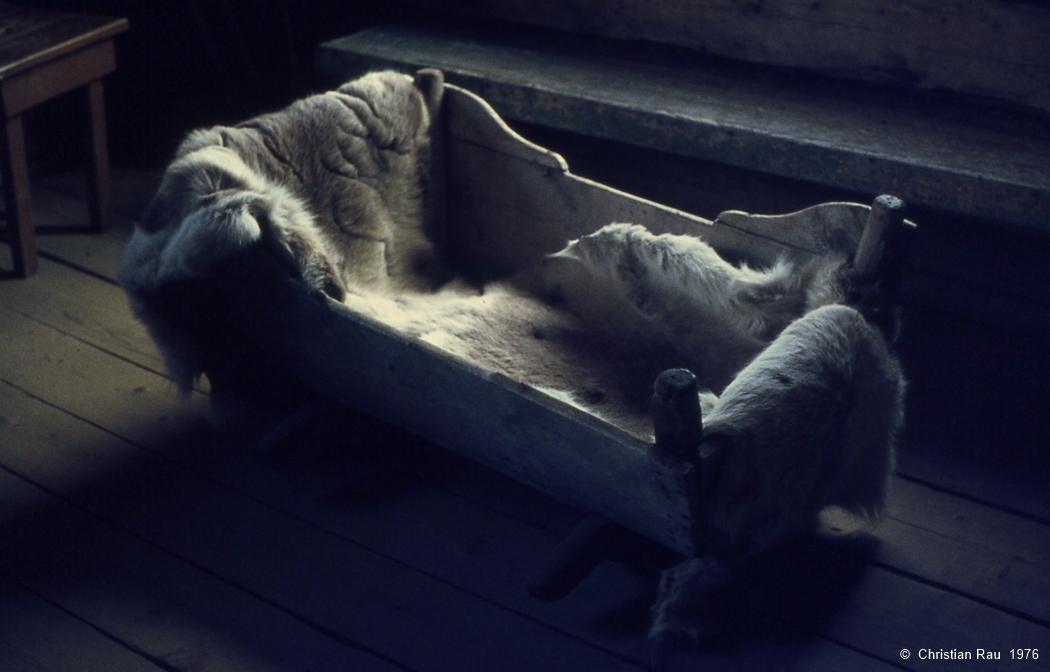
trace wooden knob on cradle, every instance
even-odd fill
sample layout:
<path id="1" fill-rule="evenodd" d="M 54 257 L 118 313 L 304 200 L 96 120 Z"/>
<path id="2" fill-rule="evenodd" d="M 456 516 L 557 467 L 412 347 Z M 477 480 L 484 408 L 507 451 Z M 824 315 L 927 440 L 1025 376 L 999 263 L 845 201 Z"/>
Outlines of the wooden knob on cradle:
<path id="1" fill-rule="evenodd" d="M 880 195 L 874 200 L 853 260 L 854 277 L 858 283 L 878 282 L 885 291 L 894 293 L 899 284 L 911 232 L 916 226 L 905 218 L 907 207 L 903 200 L 891 195 Z"/>
<path id="2" fill-rule="evenodd" d="M 686 369 L 670 369 L 663 372 L 656 378 L 651 405 L 656 447 L 663 452 L 692 461 L 695 459 L 697 447 L 703 439 L 703 429 L 698 388 L 696 376 Z"/>

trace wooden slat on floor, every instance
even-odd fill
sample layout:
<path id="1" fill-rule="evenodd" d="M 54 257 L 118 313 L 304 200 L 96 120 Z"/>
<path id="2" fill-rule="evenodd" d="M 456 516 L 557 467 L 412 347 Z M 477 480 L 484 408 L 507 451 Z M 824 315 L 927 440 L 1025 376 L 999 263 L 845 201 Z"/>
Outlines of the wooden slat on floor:
<path id="1" fill-rule="evenodd" d="M 110 672 L 117 670 L 132 672 L 157 672 L 163 668 L 69 612 L 67 608 L 59 606 L 0 576 L 0 668 L 7 672 L 36 671 L 60 672 L 70 670 L 89 672 Z M 6 492 L 9 482 L 0 473 L 0 485 Z"/>
<path id="2" fill-rule="evenodd" d="M 26 547 L 48 559 L 53 572 L 29 572 L 27 562 L 6 571 L 53 605 L 163 661 L 182 627 L 210 669 L 296 669 L 294 661 L 316 652 L 308 669 L 324 669 L 322 662 L 361 656 L 354 669 L 644 669 L 648 654 L 643 633 L 654 577 L 607 563 L 565 600 L 551 605 L 534 602 L 523 587 L 580 514 L 490 471 L 354 414 L 327 414 L 328 431 L 340 434 L 336 444 L 308 431 L 268 454 L 214 436 L 207 423 L 206 394 L 195 392 L 187 405 L 178 401 L 152 343 L 130 315 L 123 294 L 111 280 L 127 229 L 99 236 L 41 236 L 41 249 L 93 272 L 43 259 L 40 275 L 27 281 L 0 283 L 0 493 L 26 492 L 46 503 L 49 518 L 34 509 L 14 515 Z M 846 589 L 821 637 L 792 642 L 752 641 L 739 650 L 701 656 L 679 652 L 672 663 L 683 669 L 919 669 L 915 660 L 902 664 L 898 651 L 922 647 L 1008 649 L 1020 641 L 1047 642 L 1048 527 L 1039 522 L 897 479 L 872 564 L 837 585 L 829 579 L 835 569 L 803 547 L 797 562 L 829 570 L 828 583 Z M 129 576 L 130 586 L 110 594 L 181 614 L 175 621 L 118 618 L 104 604 L 108 588 L 91 594 L 92 579 Z M 77 204 L 51 192 L 42 202 L 58 219 Z M 100 549 L 82 568 L 55 560 L 70 555 L 70 548 Z M 1001 661 L 988 669 L 1038 669 L 1037 661 Z M 0 661 L 16 659 L 0 637 Z M 806 573 L 779 569 L 787 579 L 807 579 Z M 122 558 L 106 575 L 101 558 Z M 243 614 L 260 609 L 265 628 Z"/>
<path id="3" fill-rule="evenodd" d="M 33 592 L 70 620 L 112 644 L 117 642 L 150 663 L 142 669 L 192 669 L 254 672 L 309 669 L 355 669 L 388 672 L 403 668 L 348 643 L 341 643 L 309 627 L 289 613 L 98 519 L 4 469 L 0 473 L 0 488 L 6 493 L 31 493 L 46 500 L 47 507 L 4 531 L 10 545 L 4 552 L 0 573 L 12 576 L 24 586 L 22 593 Z M 78 648 L 85 657 L 92 649 L 73 638 L 72 627 L 69 633 L 51 631 L 51 643 L 22 640 L 35 651 L 65 649 L 74 661 Z M 25 624 L 25 613 L 13 612 L 0 624 L 0 631 L 16 630 Z M 116 663 L 96 667 L 108 671 L 139 668 Z M 55 666 L 56 670 L 96 669 L 72 664 Z"/>

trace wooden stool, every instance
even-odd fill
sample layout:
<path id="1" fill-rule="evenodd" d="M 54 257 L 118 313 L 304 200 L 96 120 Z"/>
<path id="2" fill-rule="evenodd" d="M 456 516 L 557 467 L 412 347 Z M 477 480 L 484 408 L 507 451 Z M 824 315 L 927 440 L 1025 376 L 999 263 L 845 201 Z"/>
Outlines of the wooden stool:
<path id="1" fill-rule="evenodd" d="M 128 29 L 127 19 L 94 16 L 10 6 L 0 3 L 0 99 L 4 114 L 4 123 L 0 138 L 0 164 L 8 231 L 12 249 L 15 275 L 23 278 L 37 272 L 37 256 L 23 133 L 22 113 L 58 95 L 82 86 L 87 86 L 91 127 L 91 153 L 89 189 L 90 225 L 92 231 L 103 231 L 111 225 L 112 217 L 102 77 L 116 70 L 114 37 Z"/>

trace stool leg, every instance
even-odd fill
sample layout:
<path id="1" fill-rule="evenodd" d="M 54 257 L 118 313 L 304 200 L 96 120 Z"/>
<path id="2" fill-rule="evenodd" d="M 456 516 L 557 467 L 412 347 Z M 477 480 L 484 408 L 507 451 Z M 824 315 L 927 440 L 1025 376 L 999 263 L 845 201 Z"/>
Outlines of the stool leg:
<path id="1" fill-rule="evenodd" d="M 112 227 L 112 217 L 111 188 L 103 90 L 102 80 L 96 80 L 88 85 L 88 91 L 90 118 L 90 148 L 91 154 L 88 186 L 91 230 L 99 233 Z"/>
<path id="2" fill-rule="evenodd" d="M 15 275 L 24 278 L 36 273 L 38 265 L 34 226 L 21 116 L 17 115 L 6 119 L 0 137 L 0 175 L 2 175 L 4 197 L 8 227 L 11 233 L 12 251 Z"/>

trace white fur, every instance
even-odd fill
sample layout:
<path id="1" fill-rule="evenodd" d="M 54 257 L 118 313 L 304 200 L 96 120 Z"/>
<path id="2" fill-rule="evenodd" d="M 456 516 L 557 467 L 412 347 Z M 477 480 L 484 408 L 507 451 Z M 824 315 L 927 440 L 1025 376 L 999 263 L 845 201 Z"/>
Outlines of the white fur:
<path id="1" fill-rule="evenodd" d="M 814 283 L 817 266 L 800 270 L 783 261 L 764 271 L 730 264 L 699 238 L 671 234 L 655 235 L 638 225 L 612 224 L 570 243 L 564 250 L 544 260 L 543 276 L 548 288 L 562 297 L 569 308 L 594 328 L 629 336 L 637 333 L 650 340 L 657 336 L 676 350 L 681 367 L 691 369 L 705 388 L 720 392 L 733 376 L 790 322 L 816 306 L 816 297 L 826 304 L 839 299 L 841 288 L 828 271 Z M 844 262 L 838 256 L 819 261 L 819 268 L 835 269 Z"/>

